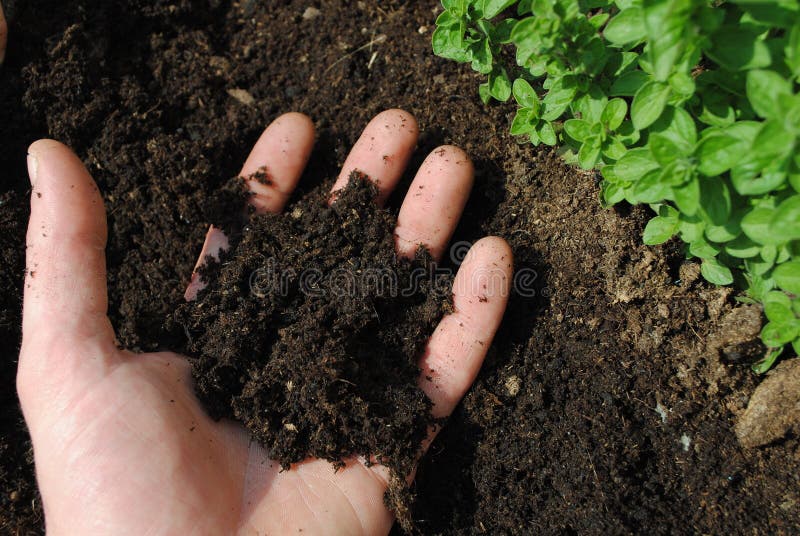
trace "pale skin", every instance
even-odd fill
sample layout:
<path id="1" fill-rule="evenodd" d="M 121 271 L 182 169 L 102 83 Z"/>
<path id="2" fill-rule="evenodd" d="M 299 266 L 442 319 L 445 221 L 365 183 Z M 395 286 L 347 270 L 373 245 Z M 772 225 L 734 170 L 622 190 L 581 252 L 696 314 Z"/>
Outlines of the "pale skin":
<path id="1" fill-rule="evenodd" d="M 187 359 L 171 352 L 137 354 L 118 348 L 107 313 L 105 249 L 107 230 L 102 198 L 87 170 L 68 148 L 52 140 L 41 140 L 30 146 L 28 162 L 32 185 L 23 317 L 23 338 L 16 386 L 31 435 L 48 534 L 106 535 L 201 534 L 387 534 L 395 519 L 382 503 L 389 472 L 382 466 L 368 467 L 355 457 L 337 472 L 328 461 L 309 459 L 283 472 L 237 423 L 209 420 L 193 394 Z M 420 385 L 432 400 L 434 416 L 448 416 L 475 378 L 505 309 L 512 267 L 511 250 L 502 239 L 490 237 L 475 243 L 457 274 L 454 289 L 455 312 L 441 320 L 420 360 Z M 421 166 L 400 209 L 396 243 L 398 254 L 410 255 L 421 242 L 441 258 L 473 185 L 473 165 L 461 150 L 448 146 L 435 150 Z M 255 190 L 254 204 L 261 211 L 280 212 L 297 183 L 312 149 L 314 126 L 308 117 L 294 113 L 278 117 L 258 140 L 242 170 L 243 176 L 267 165 L 275 186 Z M 398 182 L 416 142 L 418 130 L 415 118 L 398 109 L 380 113 L 366 128 L 344 164 L 336 189 L 341 187 L 351 171 L 358 168 L 378 182 L 381 203 Z M 477 286 L 469 283 L 487 270 L 495 275 Z"/>

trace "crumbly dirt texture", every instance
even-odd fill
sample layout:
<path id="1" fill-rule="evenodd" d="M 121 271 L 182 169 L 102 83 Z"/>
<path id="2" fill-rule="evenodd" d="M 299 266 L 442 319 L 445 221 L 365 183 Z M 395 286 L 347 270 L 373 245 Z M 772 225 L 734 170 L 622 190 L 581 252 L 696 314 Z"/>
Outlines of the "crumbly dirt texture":
<path id="1" fill-rule="evenodd" d="M 596 176 L 565 167 L 553 153 L 517 141 L 507 133 L 515 111 L 513 103 L 482 106 L 476 91 L 483 78 L 465 66 L 433 56 L 429 40 L 441 6 L 437 1 L 247 0 L 42 0 L 35 2 L 2 0 L 10 25 L 8 54 L 0 74 L 0 298 L 0 534 L 40 534 L 43 526 L 27 437 L 14 393 L 29 188 L 25 168 L 26 146 L 37 137 L 55 137 L 72 145 L 96 178 L 109 212 L 109 313 L 121 342 L 131 350 L 176 349 L 186 336 L 164 332 L 164 321 L 180 302 L 209 223 L 214 222 L 216 193 L 238 170 L 266 123 L 290 109 L 311 115 L 319 138 L 297 196 L 302 198 L 325 177 L 334 177 L 364 125 L 381 110 L 396 106 L 414 113 L 421 126 L 419 149 L 389 205 L 396 208 L 422 157 L 445 142 L 463 147 L 476 163 L 475 187 L 453 241 L 474 241 L 487 234 L 504 236 L 514 250 L 516 268 L 534 270 L 533 297 L 513 294 L 503 323 L 476 382 L 423 459 L 412 491 L 418 497 L 409 514 L 424 534 L 788 534 L 800 532 L 800 444 L 793 432 L 763 447 L 742 449 L 733 428 L 759 381 L 748 365 L 764 351 L 757 339 L 759 311 L 739 312 L 734 293 L 706 285 L 675 242 L 658 248 L 643 247 L 640 236 L 648 215 L 646 208 L 601 209 Z M 302 18 L 309 6 L 321 10 L 317 18 Z"/>
<path id="2" fill-rule="evenodd" d="M 433 424 L 430 402 L 418 384 L 420 372 L 416 363 L 440 318 L 452 310 L 452 274 L 436 270 L 428 252 L 420 247 L 414 259 L 397 258 L 394 245 L 396 218 L 376 204 L 377 189 L 364 174 L 353 173 L 347 187 L 340 191 L 331 205 L 324 186 L 287 208 L 286 214 L 252 215 L 231 248 L 217 263 L 210 258 L 199 274 L 208 285 L 195 300 L 179 307 L 175 319 L 189 338 L 184 352 L 191 356 L 197 394 L 215 419 L 225 417 L 241 421 L 283 467 L 312 456 L 340 463 L 353 454 L 387 465 L 401 476 L 410 473 L 429 426 Z M 262 171 L 252 178 L 269 176 Z"/>

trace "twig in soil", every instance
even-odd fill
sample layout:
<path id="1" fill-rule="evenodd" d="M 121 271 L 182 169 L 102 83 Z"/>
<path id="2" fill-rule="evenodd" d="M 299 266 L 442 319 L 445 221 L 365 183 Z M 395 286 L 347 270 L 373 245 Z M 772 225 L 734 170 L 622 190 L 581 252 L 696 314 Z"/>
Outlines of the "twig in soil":
<path id="1" fill-rule="evenodd" d="M 385 42 L 387 38 L 386 34 L 381 34 L 376 37 L 360 47 L 345 55 L 340 58 L 333 63 L 324 71 L 323 76 L 339 63 L 359 52 L 372 46 L 381 43 Z"/>

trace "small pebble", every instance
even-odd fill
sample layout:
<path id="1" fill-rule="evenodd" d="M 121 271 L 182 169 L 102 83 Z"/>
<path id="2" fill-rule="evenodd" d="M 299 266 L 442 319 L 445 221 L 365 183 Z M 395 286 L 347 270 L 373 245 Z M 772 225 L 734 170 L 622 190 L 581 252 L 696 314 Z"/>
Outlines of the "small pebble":
<path id="1" fill-rule="evenodd" d="M 301 17 L 305 20 L 311 20 L 316 18 L 320 16 L 321 12 L 318 8 L 312 7 L 307 7 Z"/>
<path id="2" fill-rule="evenodd" d="M 227 92 L 229 95 L 241 103 L 248 106 L 255 104 L 255 99 L 248 91 L 243 89 L 236 88 L 234 89 L 228 89 Z"/>
<path id="3" fill-rule="evenodd" d="M 506 379 L 505 384 L 505 388 L 508 395 L 513 397 L 517 395 L 520 390 L 521 386 L 521 381 L 518 376 L 514 375 Z"/>
<path id="4" fill-rule="evenodd" d="M 685 433 L 681 436 L 680 441 L 683 448 L 684 452 L 688 452 L 691 445 L 691 438 Z"/>

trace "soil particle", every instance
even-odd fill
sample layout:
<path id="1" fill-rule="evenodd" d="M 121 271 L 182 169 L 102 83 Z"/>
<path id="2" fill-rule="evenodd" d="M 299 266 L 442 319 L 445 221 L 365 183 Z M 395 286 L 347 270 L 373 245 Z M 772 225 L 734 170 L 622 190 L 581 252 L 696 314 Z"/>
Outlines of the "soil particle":
<path id="1" fill-rule="evenodd" d="M 740 416 L 736 424 L 736 435 L 742 445 L 749 448 L 761 446 L 782 438 L 790 431 L 797 433 L 800 429 L 800 357 L 780 363 L 768 373 L 767 377 L 756 389 L 751 397 L 746 409 Z"/>

